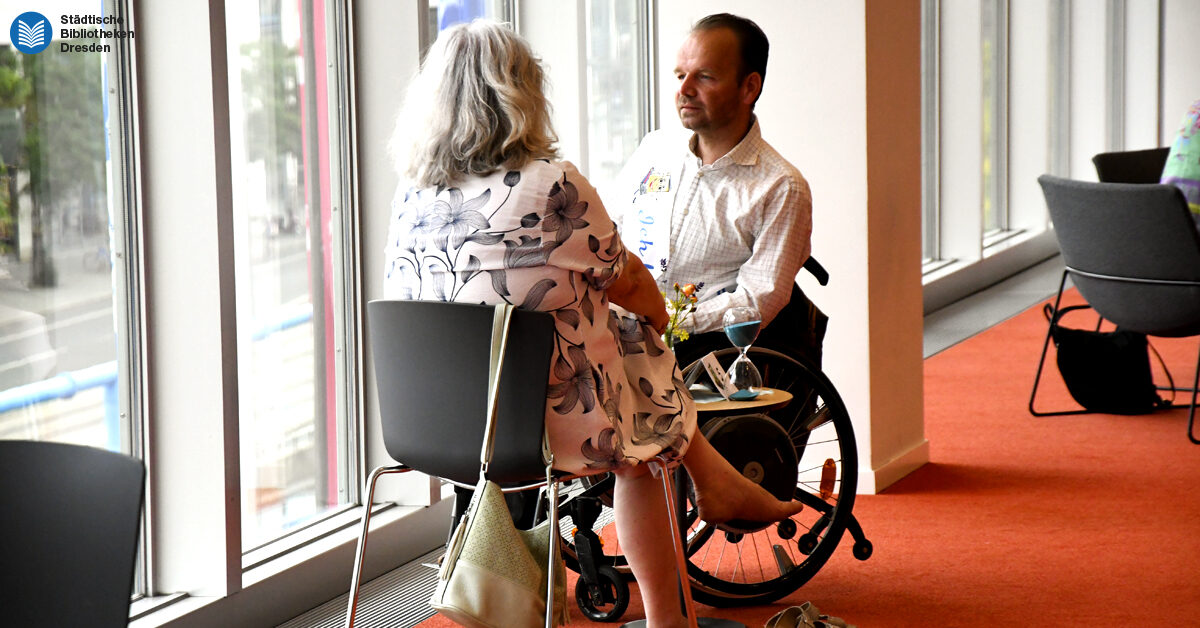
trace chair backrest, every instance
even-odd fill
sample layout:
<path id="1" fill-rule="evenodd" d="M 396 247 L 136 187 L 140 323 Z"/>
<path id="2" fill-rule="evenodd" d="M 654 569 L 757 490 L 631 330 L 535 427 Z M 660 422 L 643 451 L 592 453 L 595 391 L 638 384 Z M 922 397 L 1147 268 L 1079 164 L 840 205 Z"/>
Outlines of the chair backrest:
<path id="1" fill-rule="evenodd" d="M 1098 178 L 1100 182 L 1155 184 L 1159 184 L 1169 151 L 1169 147 L 1101 153 L 1094 156 L 1092 160 L 1097 172 Z"/>
<path id="2" fill-rule="evenodd" d="M 368 331 L 373 358 L 385 447 L 392 458 L 421 472 L 467 484 L 475 484 L 479 473 L 479 456 L 486 417 L 489 366 L 494 307 L 486 305 L 417 301 L 376 300 L 368 303 Z M 545 479 L 545 466 L 542 460 L 542 442 L 554 323 L 551 314 L 517 309 L 512 317 L 500 387 L 493 458 L 489 468 L 489 478 L 504 485 Z"/>
<path id="3" fill-rule="evenodd" d="M 1083 297 L 1104 317 L 1123 328 L 1159 336 L 1188 336 L 1200 333 L 1200 234 L 1195 227 L 1182 194 L 1175 186 L 1084 182 L 1043 175 L 1038 180 L 1042 187 L 1065 264 L 1072 271 L 1071 278 Z"/>
<path id="4" fill-rule="evenodd" d="M 140 460 L 96 448 L 48 442 L 0 440 L 0 624 L 16 626 L 80 626 L 109 627 L 127 626 L 135 567 L 146 469 Z"/>

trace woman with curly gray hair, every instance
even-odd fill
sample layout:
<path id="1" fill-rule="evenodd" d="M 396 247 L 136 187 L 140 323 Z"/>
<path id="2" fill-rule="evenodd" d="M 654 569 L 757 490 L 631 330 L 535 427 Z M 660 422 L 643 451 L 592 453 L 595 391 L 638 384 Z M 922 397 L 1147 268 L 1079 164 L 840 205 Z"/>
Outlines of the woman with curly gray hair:
<path id="1" fill-rule="evenodd" d="M 408 90 L 391 146 L 402 180 L 394 199 L 386 250 L 385 294 L 390 298 L 511 304 L 555 314 L 556 327 L 546 410 L 546 426 L 557 469 L 572 473 L 615 473 L 614 510 L 622 549 L 639 584 L 650 627 L 685 626 L 678 601 L 676 572 L 665 506 L 644 463 L 661 454 L 684 463 L 696 487 L 700 516 L 715 523 L 736 517 L 771 522 L 799 511 L 799 502 L 781 502 L 733 469 L 696 430 L 696 410 L 671 353 L 660 337 L 668 320 L 661 294 L 644 264 L 625 248 L 596 191 L 571 163 L 559 161 L 541 65 L 525 41 L 500 23 L 477 21 L 443 31 Z"/>

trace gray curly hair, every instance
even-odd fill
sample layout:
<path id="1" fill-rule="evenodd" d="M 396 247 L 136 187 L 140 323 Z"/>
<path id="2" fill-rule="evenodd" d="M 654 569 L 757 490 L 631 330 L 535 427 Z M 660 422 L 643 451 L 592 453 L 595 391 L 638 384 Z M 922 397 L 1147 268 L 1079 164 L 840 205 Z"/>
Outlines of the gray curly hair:
<path id="1" fill-rule="evenodd" d="M 556 136 L 550 120 L 550 105 L 544 93 L 545 77 L 539 61 L 526 41 L 505 25 L 484 19 L 446 29 L 434 44 L 407 91 L 389 148 L 399 173 L 420 187 L 450 185 L 462 177 L 489 174 L 499 169 L 517 170 L 534 159 L 557 159 Z"/>

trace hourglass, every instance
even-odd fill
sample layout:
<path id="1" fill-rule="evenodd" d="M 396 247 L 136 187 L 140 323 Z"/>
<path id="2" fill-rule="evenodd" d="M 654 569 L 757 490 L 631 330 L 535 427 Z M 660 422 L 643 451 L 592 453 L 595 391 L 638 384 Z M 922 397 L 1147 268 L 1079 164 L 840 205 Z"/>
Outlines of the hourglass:
<path id="1" fill-rule="evenodd" d="M 754 389 L 762 386 L 762 378 L 758 370 L 748 358 L 747 351 L 755 340 L 761 327 L 761 317 L 757 308 L 750 306 L 739 306 L 727 310 L 723 317 L 724 330 L 731 343 L 740 350 L 740 354 L 730 366 L 728 370 L 731 384 L 739 390 L 740 396 L 752 397 L 755 393 Z"/>

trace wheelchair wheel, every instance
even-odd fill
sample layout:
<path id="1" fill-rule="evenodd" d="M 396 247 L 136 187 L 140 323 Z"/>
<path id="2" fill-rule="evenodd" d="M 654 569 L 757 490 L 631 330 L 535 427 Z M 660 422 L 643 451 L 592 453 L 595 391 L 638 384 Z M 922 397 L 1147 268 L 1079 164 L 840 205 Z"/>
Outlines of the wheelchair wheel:
<path id="1" fill-rule="evenodd" d="M 612 567 L 604 566 L 598 568 L 598 582 L 591 588 L 581 578 L 576 582 L 575 595 L 578 607 L 590 620 L 600 622 L 614 622 L 620 619 L 630 603 L 630 592 L 625 578 Z"/>
<path id="2" fill-rule="evenodd" d="M 804 503 L 804 510 L 789 519 L 767 525 L 736 521 L 714 526 L 698 519 L 694 510 L 688 511 L 688 561 L 694 599 L 700 602 L 720 607 L 768 603 L 792 592 L 811 579 L 831 556 L 850 522 L 857 482 L 857 454 L 852 425 L 842 399 L 824 374 L 808 364 L 772 350 L 752 347 L 748 354 L 762 374 L 765 386 L 788 391 L 793 397 L 787 405 L 761 413 L 701 414 L 701 429 L 720 453 L 746 475 L 780 498 L 794 498 Z M 705 374 L 698 361 L 683 371 L 689 386 Z M 722 365 L 727 367 L 738 353 L 732 348 L 715 352 Z"/>

